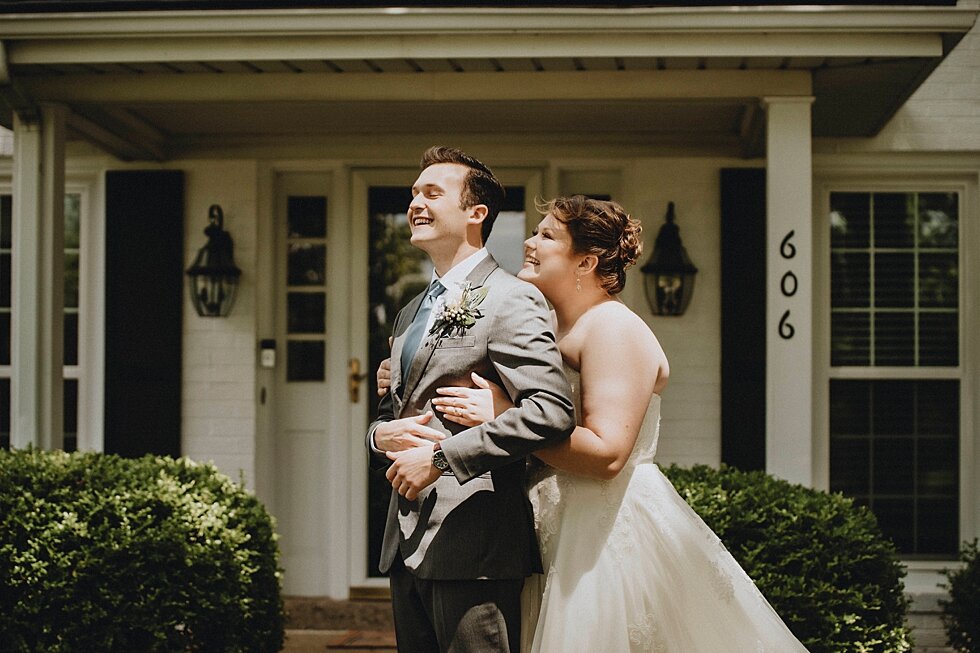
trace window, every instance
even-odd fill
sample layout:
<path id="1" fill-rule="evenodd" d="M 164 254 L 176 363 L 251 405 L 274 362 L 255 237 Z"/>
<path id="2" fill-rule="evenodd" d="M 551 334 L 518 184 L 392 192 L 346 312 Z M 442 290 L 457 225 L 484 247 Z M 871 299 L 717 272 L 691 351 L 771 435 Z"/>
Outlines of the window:
<path id="1" fill-rule="evenodd" d="M 829 381 L 830 489 L 845 493 L 874 511 L 882 528 L 906 557 L 948 557 L 955 554 L 959 540 L 959 454 L 961 401 L 960 322 L 960 196 L 958 192 L 830 192 L 830 377 Z"/>
<path id="2" fill-rule="evenodd" d="M 66 451 L 74 451 L 77 447 L 78 420 L 79 346 L 80 279 L 81 245 L 81 194 L 74 193 L 65 195 L 65 215 L 64 254 L 65 260 L 64 297 L 64 447 Z M 11 412 L 12 282 L 11 278 L 13 245 L 12 232 L 12 198 L 10 194 L 0 194 L 0 447 L 9 449 L 11 438 Z"/>
<path id="3" fill-rule="evenodd" d="M 12 322 L 11 307 L 12 285 L 11 277 L 12 267 L 12 209 L 11 194 L 0 194 L 0 448 L 10 449 L 10 429 L 11 399 L 10 395 L 11 357 L 11 336 Z"/>

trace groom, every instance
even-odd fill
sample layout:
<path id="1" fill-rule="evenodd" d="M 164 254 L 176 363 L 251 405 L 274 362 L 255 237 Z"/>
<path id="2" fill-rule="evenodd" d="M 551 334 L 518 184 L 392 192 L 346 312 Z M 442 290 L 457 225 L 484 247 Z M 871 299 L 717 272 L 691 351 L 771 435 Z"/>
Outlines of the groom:
<path id="1" fill-rule="evenodd" d="M 398 649 L 418 653 L 433 651 L 519 651 L 520 638 L 520 593 L 526 576 L 541 569 L 530 505 L 524 490 L 525 457 L 533 451 L 567 437 L 574 427 L 573 407 L 545 300 L 538 290 L 501 269 L 484 247 L 505 195 L 502 186 L 485 164 L 454 148 L 434 147 L 424 152 L 408 213 L 412 244 L 426 252 L 436 268 L 430 287 L 414 299 L 396 316 L 391 356 L 392 390 L 381 400 L 378 419 L 367 430 L 373 468 L 391 464 L 386 473 L 393 486 L 381 556 L 380 571 L 389 572 Z M 492 421 L 470 429 L 433 415 L 431 402 L 438 387 L 470 385 L 473 371 L 505 388 L 515 406 Z"/>

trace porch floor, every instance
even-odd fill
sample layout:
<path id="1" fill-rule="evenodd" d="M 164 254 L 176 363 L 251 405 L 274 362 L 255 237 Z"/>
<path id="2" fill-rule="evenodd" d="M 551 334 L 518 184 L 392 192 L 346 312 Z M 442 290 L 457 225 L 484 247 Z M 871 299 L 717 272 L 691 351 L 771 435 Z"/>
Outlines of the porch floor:
<path id="1" fill-rule="evenodd" d="M 394 631 L 331 630 L 301 629 L 287 629 L 285 643 L 281 653 L 396 653 Z"/>
<path id="2" fill-rule="evenodd" d="M 390 601 L 336 601 L 320 598 L 308 599 L 287 597 L 285 601 L 287 614 L 286 641 L 281 653 L 396 653 L 396 645 L 391 614 Z M 915 641 L 914 653 L 953 653 L 947 642 L 938 607 L 934 601 L 918 599 L 913 605 L 908 616 Z"/>
<path id="3" fill-rule="evenodd" d="M 390 600 L 365 600 L 337 601 L 326 598 L 285 597 L 286 623 L 286 638 L 282 653 L 395 653 L 396 648 Z"/>

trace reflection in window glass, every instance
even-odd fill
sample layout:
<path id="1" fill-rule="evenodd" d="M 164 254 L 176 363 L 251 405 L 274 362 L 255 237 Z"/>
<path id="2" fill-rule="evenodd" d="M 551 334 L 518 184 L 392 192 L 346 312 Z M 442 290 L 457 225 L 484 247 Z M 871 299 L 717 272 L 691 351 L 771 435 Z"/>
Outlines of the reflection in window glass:
<path id="1" fill-rule="evenodd" d="M 873 510 L 883 531 L 905 557 L 946 558 L 956 553 L 959 539 L 960 380 L 945 369 L 939 379 L 935 367 L 955 368 L 960 365 L 960 291 L 957 193 L 831 192 L 830 199 L 831 270 L 830 315 L 830 486 Z M 873 379 L 854 378 L 870 367 L 896 367 L 895 379 L 882 378 L 879 370 Z"/>
<path id="2" fill-rule="evenodd" d="M 831 236 L 831 366 L 955 366 L 959 364 L 959 303 L 958 193 L 873 193 L 833 192 L 829 220 Z"/>
<path id="3" fill-rule="evenodd" d="M 292 286 L 323 285 L 325 280 L 326 246 L 301 242 L 299 243 L 289 243 L 288 248 L 288 284 Z"/>
<path id="4" fill-rule="evenodd" d="M 871 508 L 877 516 L 880 526 L 906 556 L 945 557 L 954 554 L 958 545 L 960 390 L 959 380 L 858 380 L 832 379 L 830 384 L 831 436 L 831 490 L 842 492 Z"/>

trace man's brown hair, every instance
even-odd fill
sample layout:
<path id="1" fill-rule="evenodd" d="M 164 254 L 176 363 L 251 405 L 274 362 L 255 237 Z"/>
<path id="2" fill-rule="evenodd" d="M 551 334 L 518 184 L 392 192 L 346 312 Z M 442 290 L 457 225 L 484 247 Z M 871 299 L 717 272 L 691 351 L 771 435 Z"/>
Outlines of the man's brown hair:
<path id="1" fill-rule="evenodd" d="M 467 209 L 479 204 L 487 205 L 488 213 L 481 226 L 481 237 L 484 245 L 488 240 L 495 220 L 502 206 L 505 196 L 504 188 L 494 175 L 490 168 L 477 159 L 456 148 L 445 146 L 432 146 L 423 153 L 420 165 L 423 170 L 434 164 L 447 163 L 459 164 L 469 168 L 464 178 L 460 204 L 460 209 Z"/>

